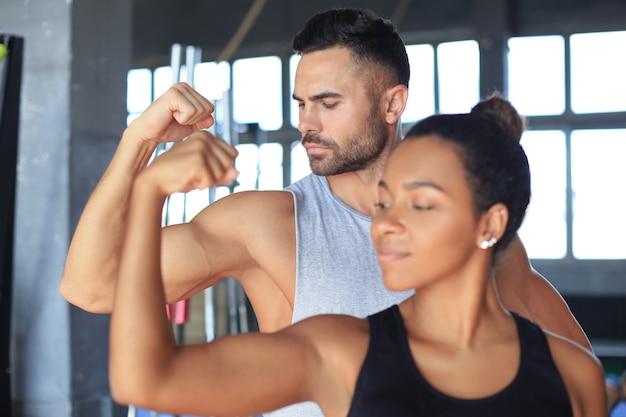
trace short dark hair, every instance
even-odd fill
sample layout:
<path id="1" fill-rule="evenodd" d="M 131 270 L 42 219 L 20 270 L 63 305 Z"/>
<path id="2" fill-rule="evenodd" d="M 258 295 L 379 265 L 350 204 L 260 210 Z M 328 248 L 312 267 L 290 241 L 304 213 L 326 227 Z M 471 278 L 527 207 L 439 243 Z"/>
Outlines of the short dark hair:
<path id="1" fill-rule="evenodd" d="M 519 142 L 523 131 L 524 120 L 507 100 L 497 95 L 478 103 L 469 114 L 452 114 L 431 116 L 417 123 L 407 132 L 405 140 L 416 140 L 427 135 L 435 135 L 442 140 L 454 145 L 463 163 L 466 177 L 472 196 L 475 213 L 481 214 L 497 203 L 505 204 L 509 212 L 509 220 L 504 234 L 494 248 L 494 253 L 505 248 L 515 235 L 523 220 L 530 198 L 530 172 L 527 157 Z"/>
<path id="2" fill-rule="evenodd" d="M 402 84 L 408 87 L 410 72 L 408 57 L 405 46 L 395 27 L 389 20 L 381 18 L 367 9 L 351 8 L 338 8 L 324 11 L 317 14 L 310 19 L 299 33 L 293 38 L 292 45 L 293 50 L 301 55 L 312 52 L 338 47 L 348 48 L 353 54 L 356 60 L 376 64 L 393 74 L 397 84 Z"/>

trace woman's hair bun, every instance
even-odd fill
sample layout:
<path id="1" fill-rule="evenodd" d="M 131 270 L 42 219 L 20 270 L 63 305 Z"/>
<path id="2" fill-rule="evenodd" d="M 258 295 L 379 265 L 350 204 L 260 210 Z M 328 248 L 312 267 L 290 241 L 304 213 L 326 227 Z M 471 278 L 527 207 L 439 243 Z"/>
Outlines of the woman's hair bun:
<path id="1" fill-rule="evenodd" d="M 526 122 L 525 118 L 521 116 L 508 100 L 502 97 L 500 93 L 495 93 L 486 99 L 481 101 L 472 108 L 471 113 L 483 115 L 495 119 L 501 126 L 507 130 L 512 137 L 519 141 L 526 127 Z"/>

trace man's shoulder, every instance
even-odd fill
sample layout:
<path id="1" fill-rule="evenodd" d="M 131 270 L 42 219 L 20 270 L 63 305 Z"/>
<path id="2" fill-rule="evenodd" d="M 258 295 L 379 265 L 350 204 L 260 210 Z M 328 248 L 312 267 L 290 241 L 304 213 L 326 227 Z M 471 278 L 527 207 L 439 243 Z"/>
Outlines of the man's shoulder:
<path id="1" fill-rule="evenodd" d="M 252 190 L 233 193 L 215 202 L 215 206 L 222 205 L 221 210 L 232 210 L 238 213 L 244 212 L 250 215 L 256 214 L 265 216 L 274 214 L 282 216 L 289 213 L 293 213 L 293 199 L 292 194 L 284 190 Z"/>
<path id="2" fill-rule="evenodd" d="M 262 191 L 253 190 L 237 192 L 223 197 L 210 204 L 195 217 L 193 222 L 203 228 L 214 229 L 220 229 L 222 234 L 240 234 L 254 236 L 256 230 L 265 230 L 269 227 L 284 227 L 293 222 L 294 210 L 293 198 L 290 193 L 282 190 Z M 227 225 L 229 230 L 224 230 Z"/>
<path id="3" fill-rule="evenodd" d="M 325 177 L 321 177 L 311 173 L 307 175 L 292 183 L 284 189 L 293 193 L 300 191 L 308 190 L 314 188 L 322 187 L 324 184 Z"/>
<path id="4" fill-rule="evenodd" d="M 549 344 L 551 355 L 555 364 L 572 400 L 572 404 L 578 404 L 578 407 L 590 410 L 594 409 L 599 410 L 604 409 L 602 414 L 606 416 L 606 387 L 604 373 L 601 363 L 597 356 L 585 347 L 564 337 L 546 330 L 547 339 Z"/>

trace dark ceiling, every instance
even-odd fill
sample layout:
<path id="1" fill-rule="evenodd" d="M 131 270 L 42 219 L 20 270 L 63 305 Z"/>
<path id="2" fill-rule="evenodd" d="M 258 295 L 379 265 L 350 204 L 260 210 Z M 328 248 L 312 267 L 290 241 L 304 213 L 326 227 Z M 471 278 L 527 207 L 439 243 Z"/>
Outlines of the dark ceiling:
<path id="1" fill-rule="evenodd" d="M 364 7 L 394 21 L 405 38 L 436 41 L 437 36 L 454 37 L 477 37 L 484 26 L 492 23 L 514 35 L 552 33 L 557 30 L 563 33 L 582 31 L 626 29 L 626 0 L 373 0 L 351 1 L 328 0 L 316 1 L 284 0 L 231 0 L 225 1 L 203 0 L 133 0 L 133 67 L 153 67 L 169 64 L 171 45 L 177 43 L 202 47 L 202 61 L 269 54 L 290 54 L 290 39 L 312 15 L 321 10 L 336 7 Z M 241 42 L 237 41 L 236 34 L 242 35 Z"/>

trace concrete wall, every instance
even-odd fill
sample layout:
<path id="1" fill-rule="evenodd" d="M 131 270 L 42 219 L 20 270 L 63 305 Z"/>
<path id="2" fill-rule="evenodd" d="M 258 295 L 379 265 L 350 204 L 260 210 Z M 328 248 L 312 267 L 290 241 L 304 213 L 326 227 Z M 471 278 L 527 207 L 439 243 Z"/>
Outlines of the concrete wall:
<path id="1" fill-rule="evenodd" d="M 125 124 L 126 73 L 130 65 L 131 5 L 124 0 L 96 1 L 33 0 L 27 1 L 1 0 L 0 9 L 0 32 L 22 36 L 25 40 L 18 154 L 11 349 L 13 416 L 103 416 L 122 415 L 119 407 L 114 407 L 109 397 L 106 370 L 108 338 L 108 316 L 91 315 L 70 306 L 57 292 L 71 233 L 84 203 L 111 156 Z"/>

